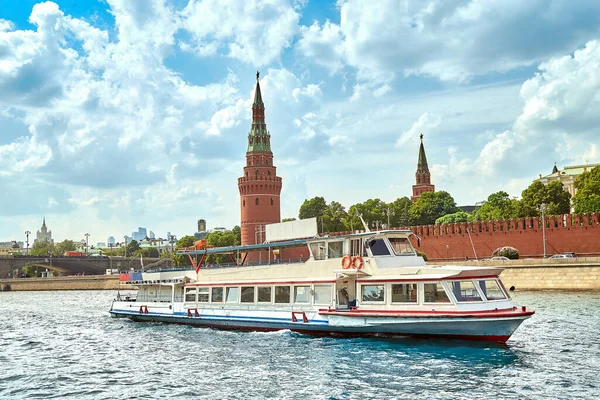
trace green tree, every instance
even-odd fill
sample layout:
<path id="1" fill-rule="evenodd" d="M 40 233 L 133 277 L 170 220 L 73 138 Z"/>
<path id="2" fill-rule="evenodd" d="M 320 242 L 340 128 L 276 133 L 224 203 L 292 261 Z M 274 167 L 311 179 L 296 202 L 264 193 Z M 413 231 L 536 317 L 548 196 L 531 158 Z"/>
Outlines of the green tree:
<path id="1" fill-rule="evenodd" d="M 369 199 L 362 203 L 353 205 L 350 209 L 355 215 L 355 211 L 358 211 L 362 216 L 369 228 L 383 227 L 383 224 L 387 224 L 387 217 L 384 213 L 384 210 L 387 209 L 387 204 L 380 199 L 376 198 L 377 199 Z M 352 219 L 354 229 L 364 229 L 358 217 Z"/>
<path id="2" fill-rule="evenodd" d="M 444 191 L 438 192 L 428 192 L 422 193 L 419 199 L 411 205 L 409 211 L 410 217 L 414 224 L 419 225 L 423 225 L 434 224 L 437 219 L 447 214 L 451 214 L 459 211 L 455 201 L 449 193 Z"/>
<path id="3" fill-rule="evenodd" d="M 64 256 L 65 253 L 69 251 L 76 251 L 77 249 L 75 244 L 74 241 L 70 240 L 65 240 L 55 245 L 55 250 L 54 248 L 53 255 L 56 256 Z"/>
<path id="4" fill-rule="evenodd" d="M 294 221 L 297 219 L 295 218 L 291 217 L 293 218 L 283 218 L 281 222 L 285 222 Z"/>
<path id="5" fill-rule="evenodd" d="M 343 205 L 335 201 L 331 201 L 327 206 L 322 215 L 322 220 L 321 222 L 325 232 L 336 232 L 345 231 L 349 229 L 346 225 L 347 214 Z"/>
<path id="6" fill-rule="evenodd" d="M 191 235 L 186 235 L 181 238 L 176 242 L 175 247 L 175 254 L 178 248 L 189 247 L 193 246 L 195 241 L 195 237 Z M 173 263 L 177 266 L 182 266 L 191 265 L 191 262 L 187 254 L 182 255 L 172 254 Z"/>
<path id="7" fill-rule="evenodd" d="M 571 196 L 569 192 L 565 191 L 562 183 L 558 181 L 554 181 L 546 185 L 539 181 L 535 181 L 526 189 L 522 193 L 522 200 L 518 211 L 519 217 L 532 217 L 541 215 L 537 208 L 542 204 L 546 204 L 546 214 L 551 215 L 558 215 L 570 213 Z"/>
<path id="8" fill-rule="evenodd" d="M 515 199 L 511 199 L 508 193 L 503 191 L 501 191 L 490 194 L 480 207 L 475 210 L 474 214 L 476 219 L 485 221 L 490 220 L 498 220 L 518 217 L 519 209 L 519 201 Z"/>
<path id="9" fill-rule="evenodd" d="M 470 222 L 474 220 L 473 216 L 463 211 L 458 211 L 458 212 L 446 215 L 436 219 L 435 223 L 436 225 L 443 224 L 447 224 L 463 222 Z"/>
<path id="10" fill-rule="evenodd" d="M 240 226 L 237 225 L 233 227 L 231 231 L 235 236 L 236 240 L 235 239 L 234 245 L 240 245 L 241 243 L 241 230 Z"/>
<path id="11" fill-rule="evenodd" d="M 413 203 L 408 197 L 403 197 L 397 199 L 393 202 L 387 205 L 391 212 L 390 219 L 390 227 L 407 227 L 412 224 L 409 210 Z"/>
<path id="12" fill-rule="evenodd" d="M 573 205 L 576 213 L 587 213 L 600 211 L 600 166 L 596 166 L 590 171 L 586 171 L 575 179 L 575 188 L 578 190 L 573 198 Z"/>
<path id="13" fill-rule="evenodd" d="M 136 252 L 137 251 L 141 249 L 140 245 L 139 244 L 136 240 L 132 239 L 127 245 L 127 254 L 130 255 L 134 255 Z"/>
<path id="14" fill-rule="evenodd" d="M 209 233 L 206 237 L 206 244 L 216 247 L 226 247 L 238 245 L 240 243 L 235 233 L 232 229 L 231 231 L 217 232 L 213 232 Z M 231 262 L 230 256 L 226 254 L 218 254 L 214 255 L 209 255 L 206 260 L 206 263 L 224 263 Z"/>
<path id="15" fill-rule="evenodd" d="M 142 253 L 144 257 L 154 258 L 158 258 L 160 257 L 159 250 L 155 247 L 149 247 L 141 250 L 144 252 Z"/>
<path id="16" fill-rule="evenodd" d="M 299 213 L 299 218 L 302 219 L 317 217 L 317 218 L 321 216 L 327 207 L 324 197 L 313 197 L 315 198 L 305 200 L 300 208 Z"/>
<path id="17" fill-rule="evenodd" d="M 54 255 L 55 253 L 55 248 L 54 244 L 49 241 L 35 241 L 30 249 L 30 255 L 37 256 Z"/>

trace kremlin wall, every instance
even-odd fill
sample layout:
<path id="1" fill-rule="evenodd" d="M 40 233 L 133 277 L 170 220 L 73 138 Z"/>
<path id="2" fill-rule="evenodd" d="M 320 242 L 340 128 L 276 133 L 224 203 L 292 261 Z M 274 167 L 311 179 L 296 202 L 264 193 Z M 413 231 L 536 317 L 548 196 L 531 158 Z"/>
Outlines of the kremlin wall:
<path id="1" fill-rule="evenodd" d="M 509 246 L 516 248 L 519 252 L 521 258 L 538 258 L 543 257 L 543 233 L 541 217 L 496 221 L 408 227 L 421 239 L 419 250 L 425 253 L 429 260 L 453 259 L 458 260 L 471 259 L 475 258 L 473 246 L 478 258 L 489 258 L 494 250 L 500 247 Z M 592 214 L 553 216 L 546 216 L 546 247 L 547 255 L 569 252 L 574 252 L 577 256 L 600 255 L 600 236 L 599 213 Z M 417 241 L 413 240 L 416 248 Z"/>

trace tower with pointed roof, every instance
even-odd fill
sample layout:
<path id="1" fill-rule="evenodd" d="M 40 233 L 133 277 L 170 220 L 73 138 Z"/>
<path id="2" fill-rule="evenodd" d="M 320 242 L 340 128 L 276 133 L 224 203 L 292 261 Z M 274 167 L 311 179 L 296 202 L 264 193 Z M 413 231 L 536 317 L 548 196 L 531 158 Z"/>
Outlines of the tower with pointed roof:
<path id="1" fill-rule="evenodd" d="M 416 183 L 413 187 L 413 194 L 411 198 L 413 202 L 417 201 L 420 197 L 422 193 L 427 192 L 435 192 L 435 186 L 431 184 L 431 178 L 428 166 L 423 143 L 423 133 L 420 136 L 420 142 L 421 140 L 419 151 L 417 168 L 416 175 Z"/>
<path id="2" fill-rule="evenodd" d="M 44 216 L 43 223 L 41 229 L 36 232 L 36 238 L 33 242 L 47 242 L 51 244 L 53 243 L 52 235 L 52 231 L 48 231 L 45 220 Z"/>
<path id="3" fill-rule="evenodd" d="M 273 164 L 273 154 L 271 150 L 270 133 L 267 129 L 265 121 L 265 109 L 262 97 L 259 80 L 259 71 L 256 75 L 256 86 L 254 100 L 252 107 L 252 124 L 247 140 L 246 163 L 243 176 L 237 179 L 240 196 L 241 218 L 241 245 L 261 243 L 265 241 L 265 225 L 280 222 L 280 194 L 282 186 L 282 179 L 276 175 L 276 168 Z"/>

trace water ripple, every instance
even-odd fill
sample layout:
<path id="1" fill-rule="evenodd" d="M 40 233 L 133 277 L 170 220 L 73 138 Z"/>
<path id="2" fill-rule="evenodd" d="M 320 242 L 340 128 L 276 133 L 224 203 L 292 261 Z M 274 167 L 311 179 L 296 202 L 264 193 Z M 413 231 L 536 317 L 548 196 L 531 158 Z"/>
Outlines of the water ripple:
<path id="1" fill-rule="evenodd" d="M 316 338 L 287 331 L 268 333 L 245 333 L 158 324 L 145 324 L 110 318 L 107 311 L 114 292 L 76 292 L 4 292 L 0 297 L 0 398 L 152 399 L 157 398 L 306 399 L 375 399 L 388 398 L 477 399 L 494 397 L 516 399 L 563 398 L 583 399 L 600 397 L 597 372 L 600 368 L 600 293 L 517 293 L 517 300 L 537 310 L 537 314 L 520 328 L 506 346 L 453 341 L 370 338 Z"/>

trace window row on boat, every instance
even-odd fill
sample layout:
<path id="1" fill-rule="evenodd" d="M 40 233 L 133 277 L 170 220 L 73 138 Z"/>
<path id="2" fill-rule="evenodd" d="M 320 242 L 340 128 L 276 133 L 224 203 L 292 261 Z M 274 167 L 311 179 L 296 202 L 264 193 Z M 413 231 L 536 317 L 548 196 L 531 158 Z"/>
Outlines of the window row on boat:
<path id="1" fill-rule="evenodd" d="M 472 280 L 429 282 L 409 283 L 411 282 L 393 283 L 364 282 L 359 284 L 360 304 L 415 304 L 438 303 L 457 303 L 490 301 L 507 300 L 507 295 L 496 279 L 484 279 L 482 280 Z"/>
<path id="2" fill-rule="evenodd" d="M 220 303 L 243 304 L 277 304 L 330 305 L 333 297 L 333 284 L 304 284 L 300 285 L 277 285 L 237 286 L 185 287 L 185 303 Z"/>
<path id="3" fill-rule="evenodd" d="M 366 238 L 350 239 L 314 241 L 309 243 L 309 247 L 312 257 L 316 260 L 322 260 L 334 258 L 340 258 L 345 255 L 366 257 L 371 256 L 415 256 L 416 254 L 408 238 L 404 236 L 400 237 L 392 236 L 382 238 Z"/>

